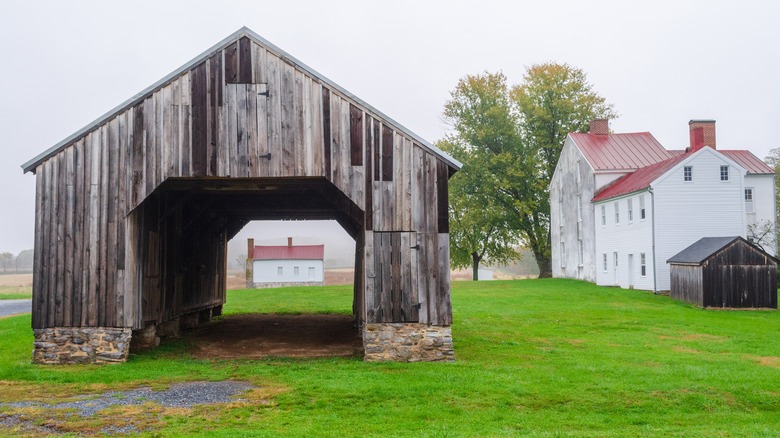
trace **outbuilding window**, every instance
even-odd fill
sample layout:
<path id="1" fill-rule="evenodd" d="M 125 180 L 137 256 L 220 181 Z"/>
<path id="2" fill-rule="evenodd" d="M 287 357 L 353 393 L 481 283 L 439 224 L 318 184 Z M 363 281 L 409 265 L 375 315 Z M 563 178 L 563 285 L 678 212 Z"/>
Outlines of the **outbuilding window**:
<path id="1" fill-rule="evenodd" d="M 615 224 L 618 225 L 620 224 L 620 217 L 619 206 L 619 202 L 615 202 L 614 204 L 615 216 Z"/>
<path id="2" fill-rule="evenodd" d="M 633 211 L 632 200 L 630 197 L 627 201 L 628 211 L 628 219 L 629 223 L 633 222 Z"/>
<path id="3" fill-rule="evenodd" d="M 724 165 L 720 166 L 720 180 L 723 181 L 728 181 L 729 179 L 729 166 L 727 165 Z"/>
<path id="4" fill-rule="evenodd" d="M 283 276 L 283 267 L 279 266 L 277 269 L 277 275 L 279 276 Z"/>
<path id="5" fill-rule="evenodd" d="M 684 166 L 684 181 L 687 182 L 691 182 L 693 177 L 693 166 Z"/>
<path id="6" fill-rule="evenodd" d="M 639 198 L 640 218 L 640 220 L 644 220 L 646 217 L 645 202 L 644 195 L 640 195 Z"/>

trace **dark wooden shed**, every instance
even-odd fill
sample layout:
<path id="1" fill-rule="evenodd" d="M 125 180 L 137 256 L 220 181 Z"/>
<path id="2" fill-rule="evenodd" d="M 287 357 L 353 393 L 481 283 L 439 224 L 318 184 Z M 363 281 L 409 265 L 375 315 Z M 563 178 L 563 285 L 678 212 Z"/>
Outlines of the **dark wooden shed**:
<path id="1" fill-rule="evenodd" d="M 671 294 L 672 298 L 704 307 L 733 308 L 777 308 L 777 266 L 778 260 L 741 237 L 704 237 L 668 260 L 671 274 Z"/>
<path id="2" fill-rule="evenodd" d="M 157 335 L 202 321 L 219 312 L 225 300 L 226 242 L 250 221 L 276 219 L 336 219 L 356 241 L 354 312 L 362 330 L 367 360 L 452 360 L 447 183 L 461 164 L 355 96 L 248 29 L 244 27 L 209 50 L 22 166 L 36 175 L 36 224 L 32 322 L 35 335 L 34 361 L 44 363 L 125 361 L 131 338 L 152 343 Z"/>

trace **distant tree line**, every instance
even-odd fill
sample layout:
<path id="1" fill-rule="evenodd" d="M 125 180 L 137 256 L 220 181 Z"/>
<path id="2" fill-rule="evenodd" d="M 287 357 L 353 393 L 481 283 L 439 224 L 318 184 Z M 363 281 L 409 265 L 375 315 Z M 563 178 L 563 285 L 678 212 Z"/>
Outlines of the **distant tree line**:
<path id="1" fill-rule="evenodd" d="M 33 270 L 33 249 L 28 249 L 21 252 L 15 256 L 10 252 L 0 252 L 0 267 L 3 273 Z"/>

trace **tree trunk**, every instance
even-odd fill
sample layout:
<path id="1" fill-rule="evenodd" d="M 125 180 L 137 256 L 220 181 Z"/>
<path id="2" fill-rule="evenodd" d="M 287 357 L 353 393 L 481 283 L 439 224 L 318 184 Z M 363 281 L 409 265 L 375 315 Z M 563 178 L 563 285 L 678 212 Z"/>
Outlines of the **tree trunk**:
<path id="1" fill-rule="evenodd" d="M 472 281 L 478 281 L 479 279 L 478 271 L 479 269 L 479 264 L 482 258 L 476 252 L 472 252 Z"/>

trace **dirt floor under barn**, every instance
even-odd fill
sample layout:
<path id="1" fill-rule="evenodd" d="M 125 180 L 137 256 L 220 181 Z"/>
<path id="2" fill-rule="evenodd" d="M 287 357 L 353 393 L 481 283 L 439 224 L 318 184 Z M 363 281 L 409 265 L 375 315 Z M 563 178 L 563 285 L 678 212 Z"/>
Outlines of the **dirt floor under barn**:
<path id="1" fill-rule="evenodd" d="M 316 358 L 321 357 L 349 357 L 362 355 L 362 338 L 354 324 L 353 317 L 348 315 L 318 314 L 290 315 L 255 314 L 233 315 L 198 328 L 186 334 L 186 338 L 193 343 L 192 353 L 196 358 L 211 359 L 256 359 L 268 357 Z"/>

